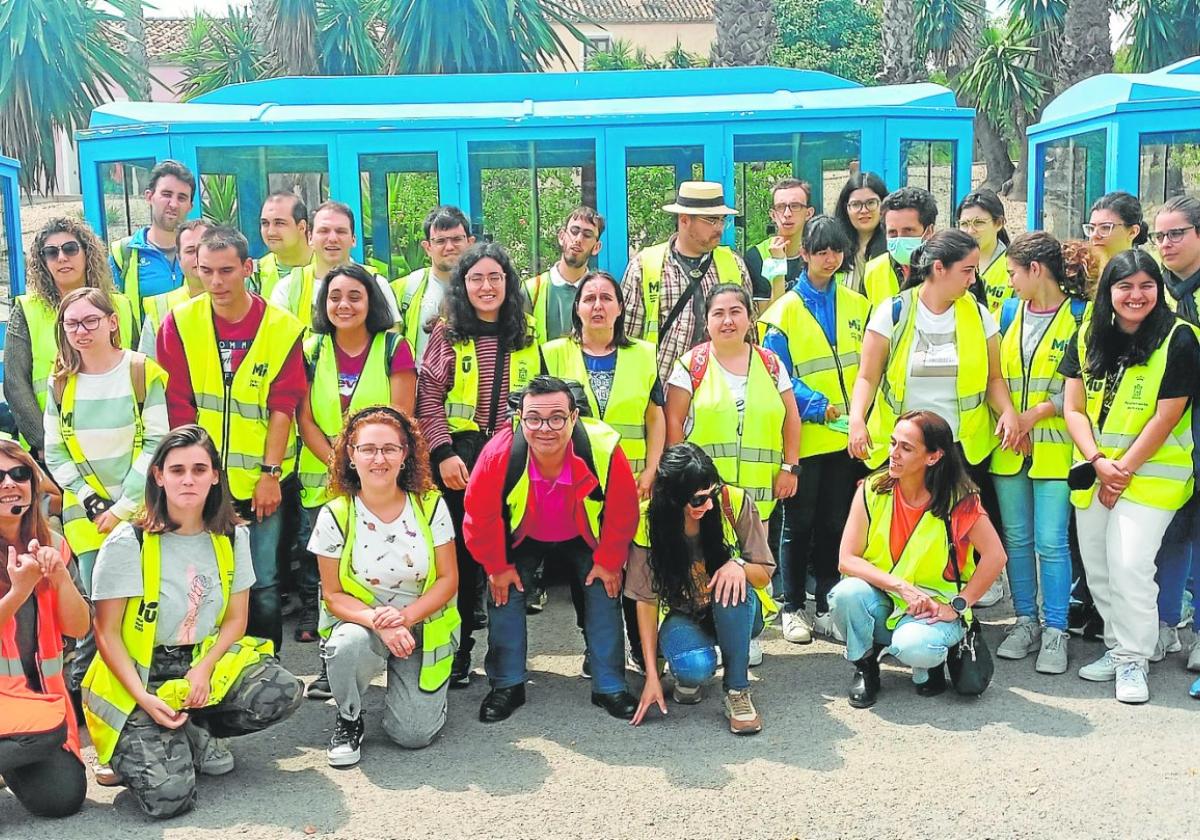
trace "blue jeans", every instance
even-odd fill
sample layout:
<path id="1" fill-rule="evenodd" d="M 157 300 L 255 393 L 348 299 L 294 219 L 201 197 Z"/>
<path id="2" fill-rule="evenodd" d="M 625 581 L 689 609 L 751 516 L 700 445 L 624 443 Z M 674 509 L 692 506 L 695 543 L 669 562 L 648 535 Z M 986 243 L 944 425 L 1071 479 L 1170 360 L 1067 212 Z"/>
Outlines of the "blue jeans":
<path id="1" fill-rule="evenodd" d="M 659 628 L 659 647 L 677 683 L 685 687 L 699 686 L 714 675 L 717 667 L 716 645 L 720 647 L 724 666 L 723 687 L 727 690 L 743 691 L 749 687 L 749 647 L 751 639 L 761 633 L 764 626 L 760 602 L 755 590 L 748 590 L 746 599 L 738 604 L 724 606 L 714 601 L 711 610 L 711 630 L 690 616 L 675 612 L 669 613 Z"/>
<path id="2" fill-rule="evenodd" d="M 966 628 L 961 621 L 928 623 L 903 615 L 893 630 L 887 627 L 887 620 L 895 606 L 889 595 L 858 578 L 845 578 L 832 589 L 829 595 L 831 618 L 846 640 L 846 659 L 856 662 L 871 653 L 875 644 L 882 645 L 901 662 L 913 668 L 913 681 L 919 684 L 928 680 L 927 671 L 943 664 L 951 647 L 962 640 Z"/>
<path id="3" fill-rule="evenodd" d="M 282 506 L 260 522 L 249 509 L 249 501 L 240 501 L 236 505 L 239 513 L 249 524 L 249 533 L 252 562 L 255 575 L 255 582 L 250 590 L 247 635 L 273 640 L 277 654 L 282 648 L 282 617 L 277 550 L 281 536 L 283 517 Z"/>
<path id="4" fill-rule="evenodd" d="M 1016 616 L 1037 619 L 1037 599 L 1040 579 L 1045 626 L 1066 631 L 1071 585 L 1071 563 L 1068 534 L 1070 512 L 1069 489 L 1066 480 L 1030 479 L 1027 464 L 1019 474 L 1008 476 L 993 475 L 993 480 L 1001 512 L 1005 548 L 1008 556 L 1007 570 Z"/>
<path id="5" fill-rule="evenodd" d="M 594 693 L 612 694 L 626 690 L 624 671 L 624 639 L 621 597 L 610 597 L 599 579 L 587 586 L 582 586 L 593 565 L 593 552 L 581 538 L 557 543 L 544 543 L 526 538 L 512 550 L 510 558 L 517 570 L 525 593 L 510 585 L 507 604 L 500 606 L 488 600 L 488 649 L 484 667 L 493 688 L 506 688 L 525 683 L 527 676 L 527 638 L 526 594 L 534 591 L 537 567 L 542 562 L 568 564 L 585 594 L 584 637 L 593 679 Z"/>
<path id="6" fill-rule="evenodd" d="M 1181 621 L 1183 596 L 1186 588 L 1191 592 L 1194 605 L 1200 604 L 1200 587 L 1194 574 L 1195 566 L 1193 561 L 1200 543 L 1200 499 L 1194 497 L 1177 512 L 1166 532 L 1156 558 L 1156 582 L 1159 588 L 1157 604 L 1160 621 L 1174 627 Z M 1196 612 L 1193 627 L 1200 633 L 1200 611 Z"/>

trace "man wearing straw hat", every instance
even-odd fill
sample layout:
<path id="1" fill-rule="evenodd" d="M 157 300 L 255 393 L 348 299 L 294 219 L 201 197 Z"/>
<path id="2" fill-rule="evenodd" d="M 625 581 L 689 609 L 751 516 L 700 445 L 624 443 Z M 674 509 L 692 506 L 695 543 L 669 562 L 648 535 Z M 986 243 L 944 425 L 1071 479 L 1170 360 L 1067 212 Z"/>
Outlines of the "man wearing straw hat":
<path id="1" fill-rule="evenodd" d="M 738 212 L 725 204 L 722 185 L 714 182 L 684 182 L 679 187 L 676 201 L 661 208 L 677 216 L 677 231 L 668 241 L 645 248 L 628 264 L 622 283 L 626 306 L 625 321 L 627 334 L 657 343 L 659 371 L 662 382 L 667 381 L 675 361 L 696 344 L 708 338 L 703 302 L 709 290 L 719 284 L 741 284 L 749 297 L 753 295 L 752 283 L 743 260 L 729 248 L 719 245 L 727 216 Z"/>

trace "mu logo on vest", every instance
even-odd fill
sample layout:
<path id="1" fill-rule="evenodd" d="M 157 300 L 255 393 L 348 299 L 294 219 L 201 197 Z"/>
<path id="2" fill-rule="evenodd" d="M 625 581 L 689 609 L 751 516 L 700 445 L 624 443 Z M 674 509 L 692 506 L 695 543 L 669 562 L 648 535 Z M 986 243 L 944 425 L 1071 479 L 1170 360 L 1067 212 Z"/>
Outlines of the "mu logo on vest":
<path id="1" fill-rule="evenodd" d="M 473 357 L 469 355 L 463 355 L 461 363 L 461 369 L 462 373 L 467 374 L 472 370 L 473 364 Z"/>
<path id="2" fill-rule="evenodd" d="M 137 616 L 135 618 L 135 629 L 140 632 L 144 629 L 145 622 L 156 623 L 158 614 L 158 609 L 159 605 L 157 601 L 147 603 L 143 601 L 139 608 Z"/>
<path id="3" fill-rule="evenodd" d="M 646 295 L 647 301 L 657 301 L 659 297 L 660 287 L 660 281 L 651 281 L 647 286 Z"/>
<path id="4" fill-rule="evenodd" d="M 265 362 L 255 364 L 252 370 L 252 375 L 255 377 L 266 377 L 268 370 L 268 364 Z"/>
<path id="5" fill-rule="evenodd" d="M 861 340 L 864 332 L 864 325 L 862 319 L 850 319 L 848 322 L 848 326 L 851 333 L 856 339 Z"/>

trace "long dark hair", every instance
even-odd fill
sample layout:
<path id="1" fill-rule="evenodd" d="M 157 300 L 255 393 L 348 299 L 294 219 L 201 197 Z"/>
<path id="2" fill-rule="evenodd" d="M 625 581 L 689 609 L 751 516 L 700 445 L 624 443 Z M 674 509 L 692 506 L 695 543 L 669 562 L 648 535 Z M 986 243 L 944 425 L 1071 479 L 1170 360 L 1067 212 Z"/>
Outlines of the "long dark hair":
<path id="1" fill-rule="evenodd" d="M 695 443 L 685 442 L 668 448 L 661 456 L 647 513 L 647 527 L 649 542 L 648 561 L 655 592 L 668 606 L 681 607 L 695 603 L 701 594 L 692 573 L 692 560 L 682 536 L 686 502 L 702 490 L 722 482 L 717 469 L 711 458 Z M 722 521 L 722 506 L 719 498 L 700 521 L 700 544 L 706 570 L 710 576 L 732 557 L 732 547 L 725 543 Z"/>
<path id="2" fill-rule="evenodd" d="M 18 543 L 13 546 L 19 554 L 27 552 L 29 542 L 35 538 L 42 546 L 54 546 L 52 535 L 43 508 L 42 503 L 45 492 L 43 488 L 46 477 L 42 470 L 30 454 L 17 443 L 10 440 L 0 440 L 0 455 L 15 461 L 31 470 L 30 489 L 30 505 L 21 515 Z M 0 580 L 9 580 L 6 569 L 7 559 L 5 554 L 5 570 L 0 575 Z M 0 549 L 8 550 L 8 542 L 0 536 Z"/>
<path id="3" fill-rule="evenodd" d="M 920 285 L 929 277 L 935 261 L 940 261 L 946 268 L 963 260 L 973 251 L 977 251 L 979 247 L 973 237 L 962 231 L 955 229 L 947 229 L 936 233 L 914 250 L 911 256 L 909 275 L 902 288 L 909 289 Z M 978 275 L 970 290 L 973 296 L 981 303 L 986 304 L 986 290 Z"/>
<path id="4" fill-rule="evenodd" d="M 1167 304 L 1164 280 L 1160 268 L 1151 255 L 1139 249 L 1129 249 L 1114 256 L 1108 263 L 1102 273 L 1097 287 L 1093 315 L 1087 328 L 1085 370 L 1094 378 L 1106 377 L 1121 365 L 1130 366 L 1144 364 L 1150 356 L 1166 339 L 1175 323 L 1175 316 Z M 1119 339 L 1123 334 L 1117 324 L 1112 301 L 1112 289 L 1115 284 L 1140 272 L 1148 274 L 1156 283 L 1157 299 L 1154 307 L 1127 341 Z"/>
<path id="5" fill-rule="evenodd" d="M 1028 269 L 1035 261 L 1043 266 L 1054 279 L 1061 291 L 1069 297 L 1086 300 L 1087 292 L 1089 249 L 1076 243 L 1060 243 L 1055 237 L 1043 231 L 1031 231 L 1017 235 L 1009 245 L 1006 254 L 1009 261 Z"/>
<path id="6" fill-rule="evenodd" d="M 1138 226 L 1139 232 L 1132 240 L 1134 246 L 1145 244 L 1148 240 L 1148 227 L 1144 218 L 1142 206 L 1138 198 L 1125 191 L 1115 191 L 1106 194 L 1097 199 L 1090 208 L 1090 213 L 1099 210 L 1109 210 L 1119 217 L 1126 226 Z"/>
<path id="7" fill-rule="evenodd" d="M 1006 212 L 1002 200 L 994 191 L 987 189 L 980 189 L 966 195 L 956 208 L 955 217 L 956 224 L 965 209 L 977 208 L 990 215 L 994 223 L 1006 218 Z M 1010 237 L 1005 227 L 1001 226 L 996 238 L 1006 246 L 1010 245 Z"/>
<path id="8" fill-rule="evenodd" d="M 888 194 L 888 190 L 882 178 L 873 172 L 865 171 L 850 175 L 838 196 L 835 208 L 834 217 L 840 224 L 853 249 L 848 255 L 852 259 L 857 252 L 858 234 L 850 219 L 847 204 L 853 191 L 864 188 L 869 189 L 877 195 L 881 203 Z M 887 252 L 886 234 L 881 207 L 879 222 L 867 245 L 865 256 L 867 260 Z"/>
<path id="9" fill-rule="evenodd" d="M 467 294 L 466 277 L 475 264 L 486 258 L 492 259 L 500 265 L 505 278 L 505 298 L 499 310 L 497 324 L 502 341 L 509 350 L 523 349 L 536 341 L 528 327 L 524 307 L 524 294 L 521 281 L 506 252 L 500 245 L 490 242 L 477 242 L 464 252 L 451 275 L 445 302 L 446 331 L 448 340 L 453 344 L 470 340 L 481 334 L 481 323 Z"/>
<path id="10" fill-rule="evenodd" d="M 966 497 L 978 493 L 978 488 L 970 478 L 962 457 L 954 443 L 952 430 L 946 420 L 932 411 L 920 410 L 904 412 L 897 420 L 897 424 L 903 421 L 910 421 L 920 429 L 926 451 L 940 451 L 943 455 L 933 466 L 927 467 L 924 478 L 925 487 L 932 494 L 929 509 L 934 516 L 947 520 L 956 506 Z M 889 474 L 886 462 L 871 478 L 873 492 L 884 494 L 891 494 L 899 481 Z"/>
<path id="11" fill-rule="evenodd" d="M 626 307 L 621 285 L 612 275 L 605 271 L 592 271 L 585 275 L 577 285 L 576 292 L 571 312 L 571 318 L 572 328 L 570 336 L 578 342 L 582 342 L 582 321 L 578 313 L 585 285 L 592 280 L 604 280 L 610 284 L 616 300 L 620 309 L 620 313 L 614 324 L 613 342 L 614 347 L 620 348 L 632 346 L 632 342 L 625 330 L 625 323 Z"/>
<path id="12" fill-rule="evenodd" d="M 208 454 L 212 469 L 218 473 L 218 482 L 209 488 L 202 512 L 205 531 L 232 538 L 237 525 L 242 524 L 234 509 L 226 473 L 223 467 L 220 454 L 208 432 L 195 423 L 174 428 L 164 436 L 154 454 L 147 475 L 145 495 L 145 510 L 136 525 L 147 533 L 160 534 L 174 531 L 180 526 L 170 518 L 166 493 L 154 478 L 155 467 L 161 472 L 168 454 L 175 449 L 199 446 Z"/>
<path id="13" fill-rule="evenodd" d="M 316 300 L 313 305 L 312 320 L 312 332 L 322 334 L 335 335 L 336 330 L 329 318 L 327 310 L 329 287 L 336 278 L 343 276 L 358 282 L 364 287 L 367 298 L 367 313 L 365 327 L 369 335 L 373 336 L 390 329 L 394 326 L 390 307 L 378 282 L 370 272 L 358 264 L 349 263 L 335 266 L 321 279 Z"/>
<path id="14" fill-rule="evenodd" d="M 397 476 L 397 487 L 407 492 L 421 494 L 433 488 L 427 447 L 416 420 L 407 414 L 393 408 L 376 406 L 363 409 L 349 418 L 343 431 L 334 441 L 329 476 L 329 488 L 332 495 L 355 496 L 362 488 L 360 476 L 351 464 L 350 449 L 360 428 L 370 424 L 381 424 L 397 429 L 407 450 L 407 457 Z"/>

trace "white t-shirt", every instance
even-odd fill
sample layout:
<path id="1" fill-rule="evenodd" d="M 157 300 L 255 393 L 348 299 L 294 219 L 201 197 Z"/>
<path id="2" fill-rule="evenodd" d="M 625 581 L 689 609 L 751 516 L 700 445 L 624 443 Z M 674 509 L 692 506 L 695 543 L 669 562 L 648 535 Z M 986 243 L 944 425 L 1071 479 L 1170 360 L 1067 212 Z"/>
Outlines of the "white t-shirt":
<path id="1" fill-rule="evenodd" d="M 736 402 L 739 418 L 738 435 L 742 432 L 748 376 L 735 374 L 723 367 L 713 353 L 709 355 L 709 364 L 714 365 L 724 378 L 725 382 Z M 675 362 L 667 386 L 675 386 L 692 395 L 693 391 L 690 371 L 684 361 L 690 361 L 690 355 L 686 355 Z M 777 390 L 781 393 L 789 391 L 793 387 L 789 373 L 784 369 L 784 365 L 778 364 Z M 689 414 L 685 424 L 685 436 L 690 434 L 693 423 L 693 406 L 689 406 Z"/>
<path id="2" fill-rule="evenodd" d="M 355 542 L 351 564 L 355 576 L 368 584 L 382 605 L 402 607 L 413 602 L 420 596 L 434 559 L 430 554 L 421 534 L 411 495 L 401 515 L 391 522 L 384 522 L 355 498 Z M 307 549 L 317 555 L 340 558 L 344 547 L 344 537 L 328 507 L 322 507 L 317 517 Z M 454 540 L 454 530 L 445 501 L 439 498 L 430 523 L 430 529 L 435 549 Z"/>
<path id="3" fill-rule="evenodd" d="M 956 380 L 959 362 L 955 328 L 954 305 L 941 314 L 931 312 L 918 297 L 914 297 L 917 306 L 914 340 L 908 363 L 908 378 L 902 407 L 904 411 L 919 410 L 931 411 L 946 419 L 957 441 L 959 430 L 959 421 Z M 894 302 L 889 298 L 877 306 L 866 329 L 891 340 L 894 324 L 892 317 Z M 988 339 L 998 334 L 998 324 L 985 306 L 976 302 L 981 314 L 985 335 Z"/>

